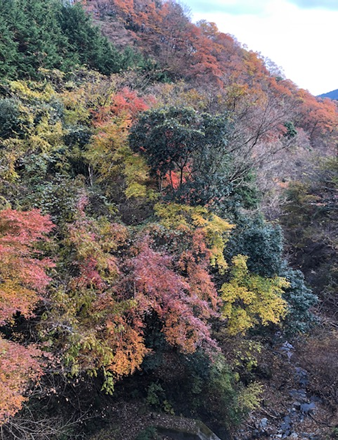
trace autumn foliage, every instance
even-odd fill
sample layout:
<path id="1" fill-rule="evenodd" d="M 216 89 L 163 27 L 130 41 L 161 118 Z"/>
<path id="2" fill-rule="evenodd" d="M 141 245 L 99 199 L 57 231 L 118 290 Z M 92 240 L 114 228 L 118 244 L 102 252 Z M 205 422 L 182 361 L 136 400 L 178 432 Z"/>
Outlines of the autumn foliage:
<path id="1" fill-rule="evenodd" d="M 50 280 L 46 273 L 47 268 L 53 267 L 52 261 L 43 257 L 37 249 L 38 242 L 46 239 L 46 235 L 52 230 L 53 225 L 49 218 L 41 215 L 39 211 L 21 212 L 9 209 L 0 211 L 0 273 L 1 277 L 0 292 L 1 304 L 0 311 L 1 325 L 12 322 L 16 314 L 20 314 L 27 318 L 31 317 L 38 301 L 43 299 L 43 295 Z M 1 397 L 0 410 L 0 423 L 4 422 L 8 417 L 13 415 L 20 409 L 25 398 L 24 394 L 29 383 L 37 380 L 42 373 L 42 369 L 38 360 L 42 353 L 33 346 L 23 347 L 19 343 L 7 341 L 0 336 L 0 381 Z"/>
<path id="2" fill-rule="evenodd" d="M 144 315 L 155 313 L 163 324 L 163 331 L 169 344 L 179 347 L 183 352 L 192 353 L 200 346 L 204 345 L 215 346 L 211 338 L 210 330 L 206 321 L 216 312 L 217 293 L 209 278 L 208 273 L 201 270 L 193 275 L 190 272 L 191 264 L 189 268 L 189 278 L 187 279 L 175 272 L 172 257 L 153 251 L 147 243 L 143 243 L 139 254 L 133 262 L 133 274 L 135 289 L 134 295 L 139 307 L 139 313 Z M 204 290 L 200 287 L 209 286 L 209 290 Z M 188 282 L 193 279 L 193 283 Z"/>
<path id="3" fill-rule="evenodd" d="M 50 232 L 53 226 L 49 218 L 41 215 L 39 211 L 21 212 L 7 209 L 0 212 L 0 260 L 1 282 L 0 288 L 1 296 L 0 316 L 1 324 L 10 321 L 15 313 L 19 312 L 26 317 L 31 316 L 33 309 L 43 293 L 50 280 L 45 271 L 47 267 L 52 267 L 53 263 L 49 260 L 45 258 L 39 258 L 39 253 L 36 249 L 36 243 L 46 238 L 45 235 Z"/>
<path id="4" fill-rule="evenodd" d="M 7 421 L 9 417 L 14 415 L 22 406 L 23 402 L 27 399 L 26 394 L 27 388 L 30 383 L 37 381 L 42 373 L 42 369 L 38 359 L 41 355 L 40 351 L 32 347 L 26 348 L 16 343 L 12 343 L 0 338 L 0 390 L 1 394 L 0 415 L 0 425 Z"/>
<path id="5" fill-rule="evenodd" d="M 83 65 L 76 55 L 69 70 L 41 68 L 35 77 L 44 81 L 27 80 L 26 69 L 12 82 L 13 66 L 1 61 L 4 44 L 0 41 L 0 71 L 5 66 L 9 73 L 0 86 L 0 201 L 4 208 L 0 212 L 0 425 L 27 406 L 35 382 L 41 387 L 31 399 L 33 411 L 48 402 L 48 410 L 69 421 L 67 411 L 103 420 L 112 401 L 98 396 L 99 389 L 111 395 L 119 381 L 118 400 L 126 388 L 139 400 L 158 402 L 162 411 L 182 413 L 179 401 L 184 401 L 184 414 L 203 418 L 212 407 L 214 426 L 230 424 L 258 405 L 261 387 L 255 382 L 255 372 L 247 368 L 244 348 L 272 342 L 269 334 L 309 330 L 316 298 L 305 285 L 303 277 L 284 260 L 282 231 L 277 225 L 285 188 L 290 192 L 285 211 L 285 225 L 307 243 L 317 243 L 314 226 L 326 227 L 331 258 L 335 245 L 332 229 L 336 198 L 335 161 L 323 173 L 319 184 L 313 188 L 289 182 L 296 177 L 301 181 L 317 155 L 331 155 L 336 147 L 338 114 L 335 102 L 317 99 L 288 80 L 272 62 L 242 47 L 233 37 L 218 30 L 216 25 L 203 20 L 194 25 L 179 2 L 168 0 L 89 0 L 81 2 L 114 44 L 124 50 L 126 39 L 134 48 L 122 57 L 94 29 L 101 62 Z M 91 27 L 79 4 L 61 19 L 83 17 L 85 54 L 89 54 Z M 336 305 L 334 270 L 327 297 Z M 72 28 L 68 20 L 63 30 L 71 35 Z M 8 29 L 4 41 L 10 40 L 12 30 Z M 50 359 L 48 366 L 43 361 L 45 355 Z M 299 235 L 299 224 L 306 226 Z M 186 397 L 179 394 L 188 389 Z"/>

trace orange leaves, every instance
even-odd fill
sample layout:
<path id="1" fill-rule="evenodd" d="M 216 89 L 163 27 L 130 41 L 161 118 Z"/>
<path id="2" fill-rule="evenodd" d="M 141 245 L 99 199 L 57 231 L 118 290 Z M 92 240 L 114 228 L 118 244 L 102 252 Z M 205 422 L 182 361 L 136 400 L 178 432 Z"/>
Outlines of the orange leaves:
<path id="1" fill-rule="evenodd" d="M 111 95 L 109 100 L 109 104 L 105 106 L 100 106 L 94 113 L 94 125 L 99 128 L 103 128 L 112 123 L 112 119 L 118 117 L 129 120 L 131 122 L 136 117 L 139 112 L 147 110 L 149 106 L 144 99 L 138 96 L 137 93 L 125 87 L 115 94 Z M 154 98 L 150 97 L 145 97 L 151 104 L 154 100 Z"/>
<path id="2" fill-rule="evenodd" d="M 212 311 L 217 309 L 218 301 L 218 295 L 214 284 L 208 271 L 209 262 L 213 253 L 206 247 L 206 237 L 205 232 L 201 229 L 197 229 L 193 235 L 192 242 L 192 249 L 182 253 L 179 262 L 181 268 L 187 275 L 191 291 L 203 301 L 200 305 L 203 309 L 203 313 L 206 317 L 210 317 L 213 314 Z"/>
<path id="3" fill-rule="evenodd" d="M 60 330 L 62 348 L 66 360 L 73 374 L 83 371 L 94 372 L 103 367 L 113 381 L 124 375 L 131 374 L 140 366 L 148 350 L 145 344 L 144 332 L 147 321 L 150 316 L 156 316 L 162 326 L 162 330 L 168 343 L 187 353 L 193 353 L 198 347 L 215 348 L 216 344 L 211 337 L 208 321 L 212 316 L 217 316 L 218 303 L 216 289 L 207 270 L 213 253 L 206 245 L 208 231 L 200 228 L 190 234 L 187 242 L 193 242 L 179 255 L 154 250 L 151 246 L 149 237 L 142 235 L 138 240 L 135 246 L 131 248 L 126 228 L 117 224 L 111 224 L 106 221 L 87 218 L 83 210 L 83 202 L 76 222 L 69 226 L 69 235 L 65 242 L 71 251 L 71 259 L 74 275 L 69 279 L 66 292 L 55 295 L 55 309 L 59 314 Z M 53 327 L 58 329 L 58 323 L 54 323 Z"/>
<path id="4" fill-rule="evenodd" d="M 114 321 L 107 321 L 107 339 L 111 341 L 111 345 L 114 351 L 114 356 L 111 363 L 108 368 L 118 377 L 125 375 L 132 374 L 141 364 L 145 355 L 150 351 L 145 347 L 144 340 L 142 333 L 137 325 L 134 327 L 128 324 L 127 320 L 122 317 L 116 317 Z"/>
<path id="5" fill-rule="evenodd" d="M 144 99 L 139 97 L 135 92 L 127 88 L 123 88 L 120 92 L 111 96 L 109 105 L 100 107 L 94 115 L 94 125 L 98 131 L 92 138 L 85 155 L 88 160 L 98 175 L 98 180 L 103 181 L 109 187 L 112 180 L 121 182 L 121 187 L 125 186 L 125 193 L 127 198 L 134 197 L 145 197 L 148 192 L 145 184 L 148 179 L 148 170 L 144 160 L 139 156 L 133 154 L 128 145 L 128 140 L 129 128 L 139 112 L 146 110 L 148 106 Z M 149 96 L 145 98 L 149 103 L 153 102 L 153 98 Z"/>
<path id="6" fill-rule="evenodd" d="M 137 93 L 125 87 L 119 92 L 114 96 L 112 98 L 112 112 L 116 115 L 123 113 L 127 113 L 132 119 L 136 117 L 139 112 L 148 110 L 149 107 L 143 99 L 137 96 Z"/>
<path id="7" fill-rule="evenodd" d="M 48 267 L 52 267 L 53 263 L 49 260 L 41 257 L 40 253 L 36 249 L 38 241 L 46 240 L 45 235 L 52 230 L 53 225 L 47 216 L 42 216 L 39 211 L 22 212 L 8 209 L 0 211 L 0 326 L 12 320 L 14 314 L 19 312 L 26 317 L 30 316 L 50 280 L 45 271 Z M 37 380 L 42 371 L 37 358 L 40 354 L 39 351 L 32 347 L 25 348 L 16 343 L 12 343 L 4 340 L 0 336 L 0 424 L 19 410 L 24 400 L 24 393 L 30 381 Z"/>
<path id="8" fill-rule="evenodd" d="M 0 338 L 0 393 L 1 397 L 0 402 L 0 425 L 6 421 L 9 417 L 14 415 L 19 410 L 26 399 L 24 395 L 28 382 L 37 380 L 42 371 L 37 358 L 41 353 L 32 347 L 26 348 L 14 343 L 6 341 Z"/>
<path id="9" fill-rule="evenodd" d="M 163 75 L 171 79 L 182 78 L 188 80 L 190 86 L 202 85 L 204 90 L 217 88 L 220 96 L 224 96 L 218 104 L 218 111 L 229 110 L 235 112 L 235 118 L 241 123 L 246 119 L 249 136 L 255 139 L 256 123 L 250 119 L 258 119 L 260 112 L 263 116 L 269 101 L 274 103 L 275 114 L 279 113 L 282 118 L 281 125 L 288 120 L 307 131 L 312 142 L 326 144 L 319 139 L 324 135 L 330 135 L 337 125 L 337 116 L 334 104 L 328 101 L 318 101 L 306 91 L 298 90 L 296 85 L 280 76 L 280 72 L 267 60 L 262 59 L 260 54 L 246 50 L 232 37 L 219 31 L 216 25 L 203 20 L 196 24 L 192 23 L 182 7 L 175 1 L 135 0 L 112 0 L 108 7 L 120 22 L 124 22 L 125 30 L 144 54 L 155 60 Z M 263 144 L 277 144 L 281 138 L 279 128 L 274 122 L 271 128 L 265 138 L 259 137 Z M 115 105 L 124 109 L 126 97 L 117 96 Z M 335 136 L 330 137 L 330 148 L 336 144 Z M 107 0 L 95 0 L 96 4 L 106 4 Z M 257 121 L 258 131 L 261 124 Z M 120 38 L 116 34 L 114 39 Z"/>
<path id="10" fill-rule="evenodd" d="M 114 3 L 116 8 L 120 9 L 121 12 L 125 14 L 129 14 L 133 12 L 134 3 L 133 0 L 115 0 Z"/>
<path id="11" fill-rule="evenodd" d="M 304 90 L 300 89 L 297 94 L 298 100 L 298 111 L 299 113 L 298 118 L 299 120 L 298 125 L 308 131 L 312 142 L 322 137 L 326 134 L 330 133 L 336 130 L 338 125 L 338 113 L 336 104 L 329 99 L 320 100 L 311 95 L 310 93 Z"/>
<path id="12" fill-rule="evenodd" d="M 104 219 L 95 220 L 86 216 L 84 209 L 86 203 L 85 199 L 80 203 L 77 221 L 68 227 L 68 237 L 63 241 L 69 252 L 69 264 L 72 268 L 72 277 L 67 273 L 67 283 L 65 288 L 61 287 L 59 292 L 54 293 L 53 302 L 54 307 L 49 319 L 53 322 L 52 326 L 59 329 L 60 342 L 55 344 L 60 346 L 66 363 L 70 368 L 72 375 L 84 372 L 95 374 L 101 368 L 110 371 L 110 377 L 115 379 L 121 376 L 133 373 L 139 366 L 147 352 L 142 335 L 142 323 L 135 312 L 137 304 L 133 299 L 127 298 L 125 294 L 116 292 L 120 276 L 120 267 L 121 263 L 118 257 L 128 238 L 128 230 L 123 226 L 116 223 L 111 223 Z M 107 381 L 105 385 L 106 391 L 111 392 L 110 386 Z"/>
<path id="13" fill-rule="evenodd" d="M 39 294 L 43 293 L 50 280 L 46 274 L 45 269 L 54 265 L 50 260 L 43 258 L 38 258 L 39 254 L 35 249 L 38 241 L 46 240 L 45 234 L 51 231 L 53 225 L 49 218 L 41 215 L 39 211 L 21 212 L 7 209 L 0 212 L 0 274 L 1 278 L 0 287 L 0 323 L 2 324 L 11 319 L 13 314 L 20 311 L 24 316 L 29 316 L 39 299 Z"/>

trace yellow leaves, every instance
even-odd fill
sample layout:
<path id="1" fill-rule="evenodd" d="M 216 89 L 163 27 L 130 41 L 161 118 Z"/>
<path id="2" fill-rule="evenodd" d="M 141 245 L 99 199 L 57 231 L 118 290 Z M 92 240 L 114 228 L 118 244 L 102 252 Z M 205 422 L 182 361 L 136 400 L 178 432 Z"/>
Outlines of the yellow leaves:
<path id="1" fill-rule="evenodd" d="M 106 124 L 97 126 L 97 132 L 93 137 L 85 155 L 86 157 L 98 172 L 101 180 L 111 179 L 117 174 L 119 174 L 123 168 L 122 162 L 125 155 L 125 150 L 127 143 L 129 121 L 121 117 L 114 117 Z"/>
<path id="2" fill-rule="evenodd" d="M 116 263 L 116 259 L 111 253 L 115 251 L 124 243 L 127 238 L 128 234 L 127 228 L 119 224 L 112 224 L 103 218 L 98 220 L 88 219 L 80 212 L 79 218 L 74 224 L 69 227 L 69 237 L 64 241 L 67 245 L 73 247 L 77 257 L 79 266 L 84 266 L 82 271 L 87 274 L 83 282 L 87 282 L 92 283 L 92 279 L 100 283 L 105 282 L 113 282 L 116 278 L 118 271 Z"/>
<path id="3" fill-rule="evenodd" d="M 53 302 L 57 307 L 54 311 L 55 318 L 61 314 L 63 315 L 62 321 L 66 322 L 70 322 L 72 320 L 72 316 L 75 316 L 78 309 L 78 302 L 79 304 L 78 298 L 74 296 L 70 296 L 63 288 L 61 288 L 51 293 L 51 297 Z"/>
<path id="4" fill-rule="evenodd" d="M 128 237 L 128 231 L 126 227 L 121 224 L 113 224 L 109 222 L 104 218 L 100 218 L 98 222 L 100 241 L 101 248 L 106 252 L 117 251 L 118 247 L 124 244 Z"/>
<path id="5" fill-rule="evenodd" d="M 65 107 L 65 120 L 66 124 L 74 125 L 79 123 L 82 124 L 88 124 L 93 114 L 99 107 L 107 105 L 107 101 L 109 101 L 114 85 L 110 79 L 106 79 L 97 72 L 85 71 L 80 74 L 88 77 L 81 86 L 76 86 L 75 82 L 69 82 L 65 84 L 65 89 L 60 95 Z"/>
<path id="6" fill-rule="evenodd" d="M 45 153 L 49 151 L 50 149 L 50 144 L 45 140 L 38 136 L 34 136 L 34 135 L 30 137 L 30 142 L 34 147 L 35 152 L 37 150 L 43 152 L 41 153 Z"/>
<path id="7" fill-rule="evenodd" d="M 23 99 L 30 101 L 37 100 L 41 100 L 45 102 L 49 102 L 56 94 L 50 83 L 39 83 L 30 81 L 29 83 L 26 81 L 12 81 L 8 84 L 10 84 L 11 91 L 17 94 Z"/>
<path id="8" fill-rule="evenodd" d="M 270 323 L 277 323 L 285 316 L 287 303 L 282 297 L 283 289 L 289 287 L 289 283 L 282 277 L 266 278 L 260 276 L 249 272 L 246 265 L 247 257 L 239 255 L 232 259 L 233 267 L 231 270 L 231 279 L 228 283 L 224 283 L 221 289 L 222 298 L 224 302 L 222 310 L 222 316 L 228 320 L 228 330 L 229 334 L 234 335 L 238 333 L 244 333 L 253 326 L 259 323 L 266 325 Z"/>
<path id="9" fill-rule="evenodd" d="M 53 147 L 59 147 L 62 143 L 62 139 L 64 135 L 61 121 L 57 121 L 56 123 L 52 124 L 50 123 L 50 119 L 48 115 L 45 115 L 38 124 L 36 128 L 36 135 L 42 139 L 50 146 L 48 149 L 49 150 Z M 42 149 L 41 147 L 41 151 L 45 151 Z"/>
<path id="10" fill-rule="evenodd" d="M 67 334 L 67 343 L 65 357 L 66 364 L 70 366 L 72 375 L 76 375 L 84 371 L 91 375 L 96 375 L 99 368 L 104 368 L 112 381 L 124 375 L 132 374 L 141 364 L 149 350 L 145 347 L 143 333 L 127 319 L 124 313 L 128 314 L 137 306 L 135 301 L 116 302 L 110 294 L 103 298 L 95 300 L 95 293 L 87 291 L 91 297 L 87 311 L 79 313 L 78 311 L 81 301 L 70 314 L 67 309 L 63 315 L 63 324 L 59 325 L 58 332 Z M 62 301 L 62 294 L 58 299 Z M 109 392 L 105 385 L 105 391 Z"/>
<path id="11" fill-rule="evenodd" d="M 66 96 L 64 100 L 65 107 L 64 114 L 65 123 L 69 125 L 74 125 L 84 123 L 88 123 L 90 116 L 90 110 L 84 107 L 77 101 L 75 96 L 70 98 Z"/>
<path id="12" fill-rule="evenodd" d="M 0 165 L 0 173 L 1 177 L 12 182 L 18 178 L 17 167 L 18 163 L 26 163 L 30 155 L 37 153 L 49 154 L 53 149 L 63 146 L 64 132 L 62 122 L 62 105 L 60 101 L 60 97 L 54 90 L 51 83 L 26 81 L 11 81 L 9 86 L 13 95 L 12 101 L 15 102 L 15 106 L 17 114 L 15 123 L 15 127 L 8 138 L 2 141 L 2 155 Z M 41 164 L 46 158 L 42 156 Z"/>
<path id="13" fill-rule="evenodd" d="M 0 324 L 4 323 L 3 318 L 9 323 L 13 318 L 14 314 L 19 310 L 27 318 L 32 315 L 32 311 L 34 308 L 40 297 L 34 290 L 23 286 L 21 280 L 13 279 L 13 268 L 7 275 L 5 266 L 3 269 L 3 261 L 0 265 L 2 280 L 0 287 Z M 6 277 L 5 275 L 12 276 L 12 279 Z"/>
<path id="14" fill-rule="evenodd" d="M 145 198 L 147 194 L 147 190 L 145 186 L 141 184 L 136 182 L 132 182 L 127 188 L 125 192 L 127 199 L 134 198 Z"/>
<path id="15" fill-rule="evenodd" d="M 25 142 L 22 140 L 10 138 L 5 140 L 1 143 L 2 149 L 0 161 L 0 175 L 2 179 L 9 182 L 13 182 L 17 180 L 19 176 L 15 168 L 16 163 L 21 154 L 21 150 L 24 148 Z"/>
<path id="16" fill-rule="evenodd" d="M 173 203 L 167 204 L 159 204 L 155 205 L 154 209 L 157 216 L 161 218 L 161 224 L 167 228 L 176 230 L 187 233 L 193 233 L 196 229 L 200 229 L 204 233 L 210 254 L 210 264 L 217 267 L 221 273 L 227 268 L 227 264 L 224 258 L 223 253 L 224 247 L 227 240 L 227 234 L 234 226 L 225 220 L 210 212 L 207 208 L 200 206 L 195 207 L 186 205 L 181 205 Z"/>
<path id="17" fill-rule="evenodd" d="M 126 187 L 125 194 L 127 198 L 143 198 L 147 197 L 147 199 L 151 200 L 155 200 L 160 196 L 157 192 L 149 188 L 147 184 L 149 180 L 149 169 L 146 163 L 145 159 L 137 154 L 134 154 L 128 146 L 126 146 L 120 151 L 124 158 L 124 169 L 123 173 L 126 179 Z"/>
<path id="18" fill-rule="evenodd" d="M 97 122 L 97 133 L 94 135 L 85 155 L 86 157 L 98 172 L 100 181 L 116 180 L 122 176 L 124 176 L 126 184 L 125 194 L 127 198 L 148 198 L 154 201 L 157 197 L 155 191 L 147 187 L 149 179 L 149 169 L 144 158 L 132 152 L 128 145 L 127 141 L 131 120 L 127 113 L 117 116 L 110 115 L 109 121 L 104 121 L 101 123 Z"/>
<path id="19" fill-rule="evenodd" d="M 224 247 L 227 240 L 226 235 L 234 226 L 229 223 L 225 220 L 213 214 L 211 219 L 205 227 L 206 235 L 209 242 L 211 246 L 211 266 L 218 266 L 220 272 L 223 273 L 227 266 L 223 253 Z"/>
<path id="20" fill-rule="evenodd" d="M 63 243 L 70 248 L 72 253 L 72 265 L 76 267 L 76 275 L 69 279 L 66 288 L 55 291 L 52 298 L 54 305 L 53 313 L 49 319 L 57 321 L 54 326 L 64 350 L 64 358 L 73 375 L 84 372 L 95 375 L 100 368 L 104 368 L 108 376 L 107 382 L 104 387 L 106 392 L 112 389 L 114 380 L 121 376 L 130 374 L 140 366 L 145 355 L 148 351 L 145 346 L 141 323 L 138 318 L 133 318 L 138 305 L 136 301 L 125 298 L 115 292 L 119 273 L 118 256 L 119 248 L 124 245 L 128 237 L 128 229 L 122 225 L 109 223 L 105 217 L 97 220 L 86 217 L 83 211 L 86 201 L 83 196 L 76 223 L 69 226 L 69 236 Z"/>
<path id="21" fill-rule="evenodd" d="M 192 225 L 191 213 L 194 209 L 193 207 L 186 205 L 181 205 L 173 203 L 165 204 L 159 203 L 154 206 L 154 210 L 157 216 L 161 218 L 161 222 L 160 223 L 168 229 L 174 229 L 182 231 L 189 231 L 193 230 Z"/>
<path id="22" fill-rule="evenodd" d="M 252 411 L 260 406 L 261 398 L 263 391 L 263 386 L 257 382 L 252 382 L 247 387 L 243 388 L 239 394 L 238 399 L 238 404 L 241 409 Z"/>
<path id="23" fill-rule="evenodd" d="M 232 110 L 233 109 L 238 105 L 241 100 L 247 96 L 248 92 L 248 84 L 243 84 L 233 83 L 227 87 L 226 90 L 226 99 L 225 103 L 228 109 Z"/>

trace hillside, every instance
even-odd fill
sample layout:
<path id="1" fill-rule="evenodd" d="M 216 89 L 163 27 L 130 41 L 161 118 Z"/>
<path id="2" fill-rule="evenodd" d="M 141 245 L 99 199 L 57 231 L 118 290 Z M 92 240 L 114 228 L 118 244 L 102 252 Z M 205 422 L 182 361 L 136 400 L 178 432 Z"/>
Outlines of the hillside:
<path id="1" fill-rule="evenodd" d="M 327 93 L 322 94 L 317 97 L 321 98 L 328 98 L 334 100 L 338 100 L 338 89 L 331 91 Z"/>
<path id="2" fill-rule="evenodd" d="M 0 439 L 48 440 L 140 440 L 165 438 L 164 428 L 189 429 L 203 421 L 222 440 L 260 438 L 335 438 L 337 422 L 337 224 L 337 104 L 330 99 L 318 99 L 283 77 L 272 63 L 243 48 L 240 43 L 207 21 L 192 23 L 179 2 L 150 0 L 95 0 L 72 4 L 51 0 L 0 0 L 0 149 L 0 393 Z"/>

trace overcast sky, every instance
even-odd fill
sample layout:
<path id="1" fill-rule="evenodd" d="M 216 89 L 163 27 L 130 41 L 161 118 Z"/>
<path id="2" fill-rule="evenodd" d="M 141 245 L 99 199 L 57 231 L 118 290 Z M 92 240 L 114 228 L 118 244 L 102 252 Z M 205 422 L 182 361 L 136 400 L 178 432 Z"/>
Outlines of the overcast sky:
<path id="1" fill-rule="evenodd" d="M 338 0 L 182 0 L 181 3 L 188 6 L 192 13 L 193 22 L 202 19 L 216 23 L 220 31 L 233 35 L 241 43 L 251 50 L 258 52 L 271 59 L 284 70 L 286 76 L 302 88 L 308 89 L 314 95 L 325 93 L 338 88 Z"/>

